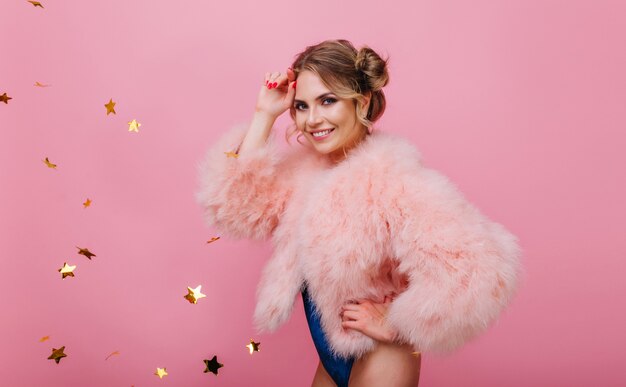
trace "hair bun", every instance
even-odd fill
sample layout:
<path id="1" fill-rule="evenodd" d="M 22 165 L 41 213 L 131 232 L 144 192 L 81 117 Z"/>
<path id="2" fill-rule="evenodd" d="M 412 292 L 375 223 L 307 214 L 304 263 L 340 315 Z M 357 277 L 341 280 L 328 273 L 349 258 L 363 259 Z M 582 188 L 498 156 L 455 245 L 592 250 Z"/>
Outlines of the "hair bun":
<path id="1" fill-rule="evenodd" d="M 363 76 L 364 83 L 373 91 L 378 91 L 388 84 L 389 80 L 389 76 L 387 68 L 387 63 L 388 59 L 383 59 L 373 50 L 367 46 L 363 46 L 358 52 L 355 61 L 355 67 Z"/>

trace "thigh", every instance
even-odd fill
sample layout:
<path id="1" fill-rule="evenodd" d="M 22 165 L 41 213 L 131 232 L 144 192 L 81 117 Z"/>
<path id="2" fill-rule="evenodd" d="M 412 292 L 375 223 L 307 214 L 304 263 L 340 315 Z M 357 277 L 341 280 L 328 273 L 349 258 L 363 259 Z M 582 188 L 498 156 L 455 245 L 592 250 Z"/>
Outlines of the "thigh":
<path id="1" fill-rule="evenodd" d="M 335 387 L 337 386 L 332 379 L 320 361 L 317 368 L 311 387 Z"/>
<path id="2" fill-rule="evenodd" d="M 418 387 L 421 364 L 421 354 L 414 354 L 412 348 L 407 345 L 388 344 L 378 343 L 375 349 L 359 359 L 355 360 L 352 370 L 349 383 L 349 387 L 356 387 L 375 386 L 382 385 L 392 387 Z"/>

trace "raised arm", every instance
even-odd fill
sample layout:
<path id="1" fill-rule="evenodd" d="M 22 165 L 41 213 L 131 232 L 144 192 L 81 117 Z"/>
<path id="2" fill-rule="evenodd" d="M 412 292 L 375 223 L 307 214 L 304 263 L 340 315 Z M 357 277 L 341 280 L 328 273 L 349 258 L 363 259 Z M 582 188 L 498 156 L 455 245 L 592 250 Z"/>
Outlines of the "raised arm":
<path id="1" fill-rule="evenodd" d="M 398 332 L 400 340 L 412 344 L 417 351 L 449 352 L 486 330 L 508 304 L 515 291 L 518 275 L 521 250 L 517 243 L 517 238 L 501 225 L 488 219 L 476 207 L 469 203 L 448 178 L 432 169 L 422 168 L 413 177 L 395 185 L 397 196 L 388 212 L 391 238 L 391 247 L 395 256 L 400 262 L 398 269 L 411 279 L 408 288 L 391 303 L 388 313 L 388 323 Z"/>
<path id="2" fill-rule="evenodd" d="M 265 83 L 259 92 L 254 115 L 249 125 L 237 125 L 223 134 L 209 150 L 198 166 L 200 186 L 196 194 L 196 200 L 203 208 L 206 222 L 231 238 L 266 239 L 270 237 L 278 222 L 292 191 L 291 165 L 290 158 L 280 152 L 273 136 L 272 128 L 277 117 L 291 106 L 295 93 L 293 86 L 294 74 L 289 70 L 287 74 L 273 73 L 266 73 Z"/>
<path id="3" fill-rule="evenodd" d="M 270 133 L 272 122 L 257 118 L 250 125 L 244 124 L 235 125 L 222 135 L 208 151 L 198 167 L 200 185 L 196 195 L 196 200 L 203 207 L 205 222 L 231 238 L 267 239 L 278 223 L 280 216 L 291 193 L 290 180 L 287 171 L 281 165 L 285 158 L 280 152 L 274 138 Z M 247 141 L 247 149 L 239 149 L 245 139 L 257 141 L 257 144 Z"/>

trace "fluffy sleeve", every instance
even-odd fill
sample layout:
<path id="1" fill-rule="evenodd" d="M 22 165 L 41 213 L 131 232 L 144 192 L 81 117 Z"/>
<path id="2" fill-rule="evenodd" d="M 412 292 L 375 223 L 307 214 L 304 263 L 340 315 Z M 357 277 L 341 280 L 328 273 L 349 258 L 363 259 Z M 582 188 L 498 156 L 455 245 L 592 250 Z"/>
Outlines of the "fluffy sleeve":
<path id="1" fill-rule="evenodd" d="M 206 223 L 232 239 L 254 239 L 263 240 L 268 239 L 277 225 L 286 203 L 291 194 L 290 179 L 282 166 L 285 157 L 279 150 L 272 133 L 264 146 L 234 157 L 227 156 L 226 152 L 237 152 L 250 124 L 243 123 L 235 125 L 227 131 L 212 145 L 198 165 L 199 188 L 196 193 L 196 200 L 202 207 Z"/>
<path id="2" fill-rule="evenodd" d="M 501 225 L 490 220 L 468 201 L 449 179 L 437 171 L 422 167 L 408 179 L 395 182 L 396 194 L 388 220 L 392 253 L 399 261 L 398 269 L 409 277 L 409 286 L 389 304 L 388 323 L 397 329 L 401 341 L 411 343 L 416 351 L 450 352 L 487 329 L 496 319 L 510 301 L 515 291 L 518 280 L 521 250 L 517 243 L 517 238 Z"/>

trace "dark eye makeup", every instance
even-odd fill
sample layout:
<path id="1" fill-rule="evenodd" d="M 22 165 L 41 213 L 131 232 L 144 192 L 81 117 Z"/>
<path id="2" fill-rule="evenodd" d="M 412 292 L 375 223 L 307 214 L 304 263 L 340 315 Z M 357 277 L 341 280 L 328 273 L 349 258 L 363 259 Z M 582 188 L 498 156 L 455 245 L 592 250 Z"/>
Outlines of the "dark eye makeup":
<path id="1" fill-rule="evenodd" d="M 322 100 L 322 103 L 326 101 L 330 101 L 329 105 L 337 101 L 336 99 L 331 97 L 327 97 Z M 306 104 L 299 102 L 298 102 L 294 104 L 294 108 L 297 110 L 302 110 L 298 107 L 305 105 L 303 106 L 306 106 Z"/>

